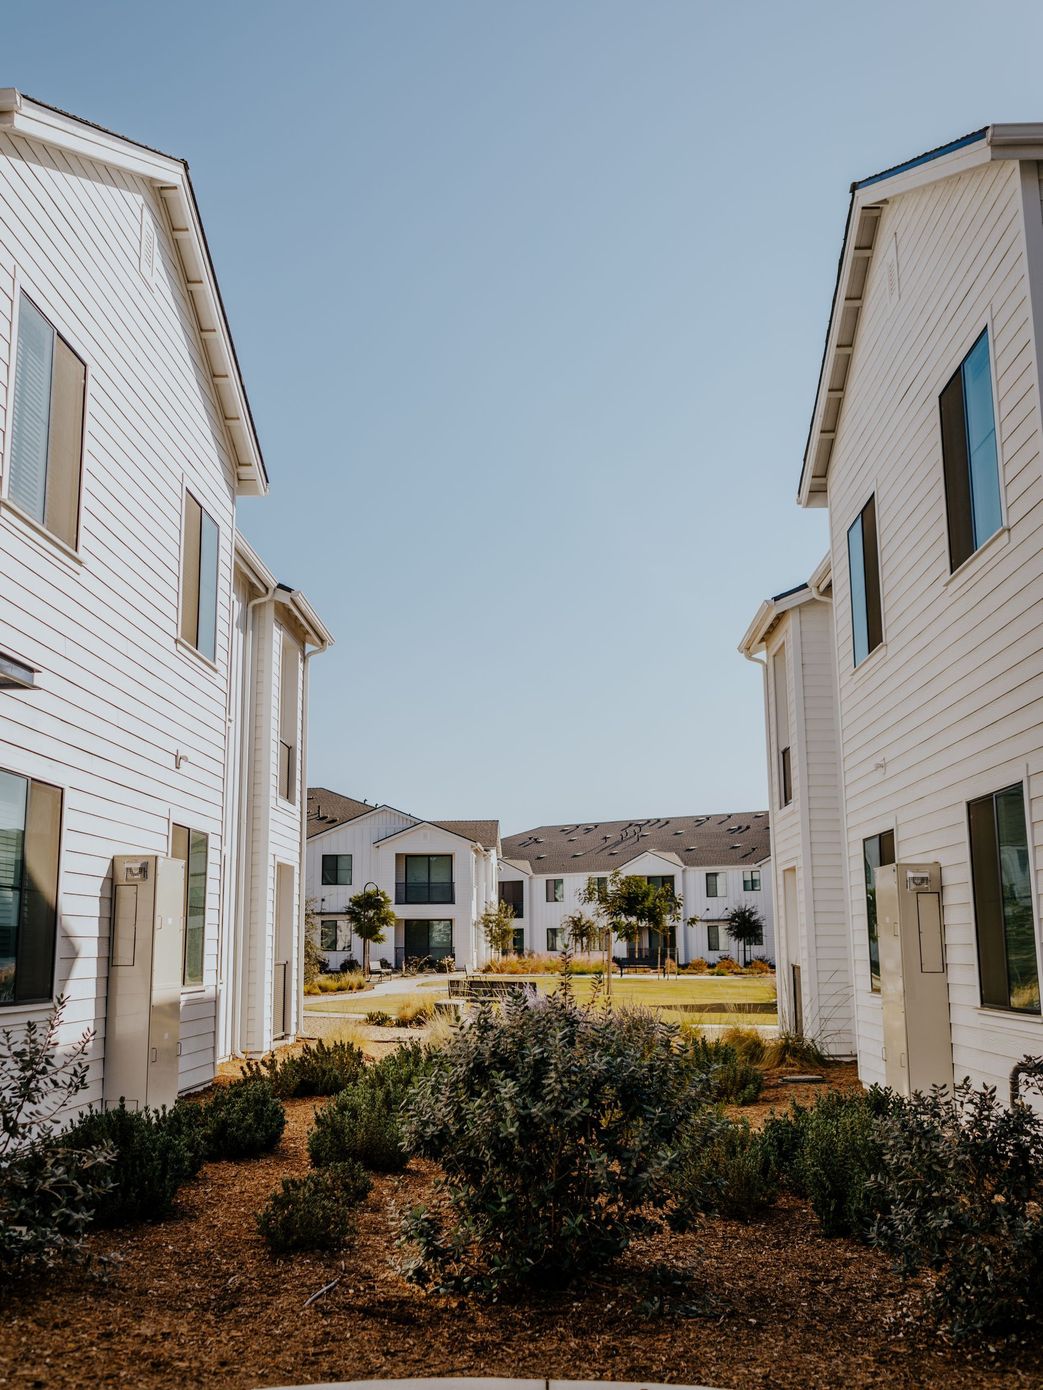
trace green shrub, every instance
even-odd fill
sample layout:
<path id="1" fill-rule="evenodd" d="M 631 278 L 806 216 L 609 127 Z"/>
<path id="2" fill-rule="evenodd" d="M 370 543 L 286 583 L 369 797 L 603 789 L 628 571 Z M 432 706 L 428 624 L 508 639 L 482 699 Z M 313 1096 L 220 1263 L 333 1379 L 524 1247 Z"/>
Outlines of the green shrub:
<path id="1" fill-rule="evenodd" d="M 936 1272 L 931 1301 L 933 1312 L 955 1338 L 1019 1336 L 1040 1319 L 1039 1292 L 1043 1279 L 1043 1121 L 1023 1103 L 1008 1109 L 998 1103 L 993 1087 L 975 1090 L 965 1080 L 950 1096 L 943 1088 L 896 1103 L 878 1120 L 879 1174 L 876 1184 L 879 1213 L 873 1240 L 894 1255 L 907 1275 L 928 1268 Z"/>
<path id="2" fill-rule="evenodd" d="M 354 1208 L 364 1200 L 371 1187 L 370 1179 L 357 1163 L 343 1161 L 309 1173 L 303 1177 L 283 1179 L 281 1189 L 273 1193 L 265 1207 L 257 1217 L 257 1226 L 273 1254 L 280 1255 L 303 1250 L 335 1251 L 341 1248 L 354 1230 Z"/>
<path id="3" fill-rule="evenodd" d="M 31 1021 L 21 1028 L 0 1030 L 0 1281 L 17 1279 L 31 1271 L 43 1271 L 83 1256 L 83 1240 L 99 1200 L 112 1183 L 107 1171 L 112 1151 L 102 1143 L 71 1150 L 57 1127 L 57 1115 L 86 1088 L 88 1067 L 86 1055 L 94 1034 L 87 1030 L 64 1056 L 57 1046 L 65 1000 L 60 997 L 46 1023 Z"/>
<path id="4" fill-rule="evenodd" d="M 280 1140 L 286 1121 L 285 1111 L 268 1081 L 255 1077 L 249 1077 L 224 1087 L 217 1088 L 209 1099 L 198 1107 L 200 1128 L 203 1139 L 205 1156 L 209 1159 L 237 1159 L 255 1156 L 273 1150 Z"/>
<path id="5" fill-rule="evenodd" d="M 275 1095 L 284 1098 L 333 1095 L 356 1079 L 364 1069 L 365 1059 L 363 1052 L 351 1043 L 319 1041 L 294 1054 L 279 1052 L 270 1054 L 259 1062 L 249 1063 L 244 1074 L 249 1078 L 263 1078 L 269 1082 Z"/>
<path id="6" fill-rule="evenodd" d="M 669 1222 L 675 1230 L 687 1230 L 699 1214 L 710 1214 L 748 1222 L 773 1206 L 778 1196 L 778 1176 L 771 1151 L 745 1120 L 731 1121 L 716 1108 L 696 1109 L 680 1130 L 666 1188 L 669 1204 Z"/>
<path id="7" fill-rule="evenodd" d="M 668 1169 L 671 1143 L 691 1103 L 693 1081 L 673 1043 L 676 1030 L 647 1013 L 580 1009 L 566 990 L 551 995 L 507 999 L 498 1008 L 480 1007 L 467 1028 L 457 1029 L 412 1090 L 405 1107 L 405 1136 L 411 1151 L 440 1163 L 451 1215 L 415 1209 L 404 1222 L 402 1244 L 412 1252 L 404 1273 L 416 1283 L 494 1293 L 517 1285 L 562 1286 L 620 1254 L 634 1235 L 654 1227 L 648 1204 L 660 1192 Z"/>
<path id="8" fill-rule="evenodd" d="M 808 1198 L 825 1235 L 867 1239 L 880 1208 L 880 1197 L 873 1183 L 882 1163 L 878 1120 L 895 1105 L 895 1096 L 877 1086 L 865 1092 L 825 1091 L 810 1108 L 793 1104 L 788 1114 L 768 1119 L 763 1132 L 765 1145 L 780 1176 L 791 1191 Z"/>
<path id="9" fill-rule="evenodd" d="M 168 1216 L 179 1188 L 197 1174 L 204 1158 L 204 1139 L 195 1106 L 180 1104 L 170 1111 L 128 1110 L 123 1103 L 103 1111 L 90 1110 L 61 1137 L 67 1149 L 81 1153 L 105 1149 L 112 1155 L 107 1170 L 112 1184 L 97 1197 L 95 1219 L 100 1225 L 113 1226 Z"/>
<path id="10" fill-rule="evenodd" d="M 308 1146 L 311 1162 L 317 1167 L 353 1160 L 374 1171 L 395 1172 L 405 1167 L 408 1158 L 403 1146 L 398 1106 L 388 1089 L 372 1082 L 365 1075 L 316 1112 L 314 1127 L 309 1135 Z"/>
<path id="11" fill-rule="evenodd" d="M 733 1043 L 691 1034 L 683 1036 L 681 1051 L 684 1064 L 695 1075 L 704 1077 L 709 1098 L 720 1102 L 741 1105 L 753 1103 L 760 1095 L 764 1082 L 763 1074 L 752 1061 L 742 1057 Z"/>
<path id="12" fill-rule="evenodd" d="M 365 1022 L 371 1026 L 387 1026 L 392 1025 L 394 1021 L 391 1015 L 385 1011 L 380 1009 L 368 1011 L 365 1015 Z"/>

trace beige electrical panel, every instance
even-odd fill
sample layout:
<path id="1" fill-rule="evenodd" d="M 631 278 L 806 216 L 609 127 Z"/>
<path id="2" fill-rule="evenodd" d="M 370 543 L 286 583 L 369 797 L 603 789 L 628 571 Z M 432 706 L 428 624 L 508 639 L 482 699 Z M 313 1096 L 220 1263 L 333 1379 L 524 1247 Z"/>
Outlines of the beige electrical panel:
<path id="1" fill-rule="evenodd" d="M 105 1105 L 116 1105 L 122 1097 L 130 1109 L 172 1105 L 177 1096 L 180 1046 L 180 1002 L 183 962 L 185 864 L 180 860 L 159 856 L 126 856 L 114 857 L 112 920 L 107 1002 L 104 1092 Z"/>
<path id="2" fill-rule="evenodd" d="M 902 863 L 876 868 L 875 881 L 886 1082 L 904 1096 L 939 1084 L 951 1087 L 954 1079 L 941 902 L 941 872 L 938 863 L 916 864 Z"/>

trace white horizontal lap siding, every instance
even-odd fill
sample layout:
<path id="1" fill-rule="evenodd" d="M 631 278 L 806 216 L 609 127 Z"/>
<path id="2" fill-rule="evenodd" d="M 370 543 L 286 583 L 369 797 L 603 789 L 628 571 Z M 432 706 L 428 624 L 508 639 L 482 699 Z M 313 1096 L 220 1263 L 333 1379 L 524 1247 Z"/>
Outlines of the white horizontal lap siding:
<path id="1" fill-rule="evenodd" d="M 897 823 L 897 853 L 901 860 L 940 861 L 955 1072 L 1003 1085 L 1013 1059 L 1043 1043 L 1039 1022 L 980 1011 L 966 834 L 966 801 L 1024 777 L 1024 765 L 1043 772 L 1039 703 L 1043 690 L 1043 640 L 1037 613 L 1043 594 L 1043 483 L 1040 478 L 1038 393 L 1029 286 L 1024 251 L 1021 174 L 1018 162 L 1000 162 L 892 200 L 882 211 L 877 247 L 898 246 L 900 298 L 889 302 L 881 253 L 871 267 L 829 478 L 838 669 L 842 714 L 849 894 L 863 1077 L 882 1077 L 879 999 L 869 994 L 861 840 Z M 1008 534 L 950 581 L 937 395 L 987 324 L 996 385 L 998 438 Z M 871 492 L 877 496 L 885 649 L 853 671 L 846 530 Z M 1031 829 L 1039 866 L 1040 825 Z"/>
<path id="2" fill-rule="evenodd" d="M 111 857 L 120 852 L 167 853 L 171 821 L 184 823 L 210 836 L 204 985 L 183 995 L 182 1085 L 195 1085 L 212 1073 L 221 868 L 227 672 L 235 471 L 164 211 L 147 183 L 3 133 L 0 148 L 0 467 L 7 456 L 17 291 L 28 294 L 87 363 L 88 380 L 79 547 L 81 563 L 71 560 L 9 512 L 0 509 L 0 646 L 40 668 L 39 688 L 30 695 L 1 695 L 0 767 L 54 782 L 64 789 L 58 985 L 70 993 L 70 1029 L 90 1021 L 104 1034 Z M 217 671 L 177 648 L 183 491 L 187 484 L 220 526 Z M 138 243 L 143 203 L 155 222 L 160 263 L 153 287 L 138 272 Z M 100 1068 L 94 1067 L 91 1098 L 100 1094 Z M 186 755 L 181 770 L 175 769 L 175 751 Z"/>

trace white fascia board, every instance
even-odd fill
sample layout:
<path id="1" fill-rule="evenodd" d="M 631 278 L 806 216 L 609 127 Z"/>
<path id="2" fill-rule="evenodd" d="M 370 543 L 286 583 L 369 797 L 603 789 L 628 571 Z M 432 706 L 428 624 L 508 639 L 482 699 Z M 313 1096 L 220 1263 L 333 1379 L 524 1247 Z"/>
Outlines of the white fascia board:
<path id="1" fill-rule="evenodd" d="M 413 825 L 402 827 L 398 830 L 394 831 L 374 842 L 378 845 L 386 844 L 387 842 L 400 836 L 421 828 L 436 830 L 460 840 L 467 845 L 476 846 L 484 851 L 485 846 L 480 846 L 478 842 L 455 831 L 450 830 L 436 822 L 426 821 L 418 821 Z"/>
<path id="2" fill-rule="evenodd" d="M 304 631 L 309 641 L 320 651 L 324 651 L 334 644 L 333 636 L 321 621 L 304 595 L 300 590 L 278 590 L 274 596 L 276 602 L 290 609 L 298 623 Z"/>
<path id="3" fill-rule="evenodd" d="M 15 88 L 1 88 L 0 93 L 0 128 L 23 138 L 70 152 L 76 156 L 116 167 L 153 183 L 166 207 L 198 327 L 235 462 L 238 495 L 266 495 L 268 481 L 220 294 L 185 162 L 160 153 L 26 97 Z"/>
<path id="4" fill-rule="evenodd" d="M 234 548 L 234 557 L 236 569 L 244 575 L 256 586 L 266 592 L 274 588 L 277 582 L 274 575 L 263 562 L 257 553 L 238 530 L 235 535 Z"/>
<path id="5" fill-rule="evenodd" d="M 763 647 L 769 632 L 774 624 L 784 613 L 814 600 L 810 585 L 814 581 L 809 581 L 809 585 L 779 599 L 764 601 L 738 647 L 738 651 L 744 655 L 750 655 Z M 815 574 L 823 567 L 821 563 Z M 828 555 L 824 563 L 828 564 Z"/>

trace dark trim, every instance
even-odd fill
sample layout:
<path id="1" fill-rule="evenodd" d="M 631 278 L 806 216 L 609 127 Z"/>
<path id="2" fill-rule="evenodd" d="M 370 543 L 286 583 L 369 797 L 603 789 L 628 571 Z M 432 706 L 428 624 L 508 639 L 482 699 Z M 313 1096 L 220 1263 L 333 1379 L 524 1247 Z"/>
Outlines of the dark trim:
<path id="1" fill-rule="evenodd" d="M 912 158 L 904 162 L 867 177 L 852 184 L 852 193 L 923 165 L 975 143 L 985 138 L 989 127 L 984 127 L 978 130 Z"/>

